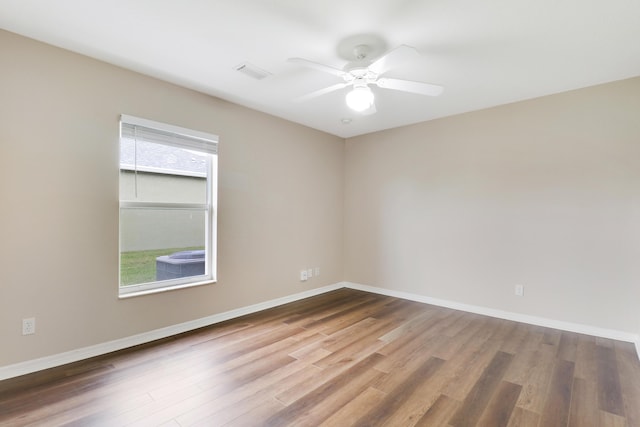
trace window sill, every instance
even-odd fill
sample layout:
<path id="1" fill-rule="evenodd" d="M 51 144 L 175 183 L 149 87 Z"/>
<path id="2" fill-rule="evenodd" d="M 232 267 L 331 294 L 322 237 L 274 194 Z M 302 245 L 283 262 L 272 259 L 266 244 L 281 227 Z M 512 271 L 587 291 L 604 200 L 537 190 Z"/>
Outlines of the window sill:
<path id="1" fill-rule="evenodd" d="M 152 289 L 149 289 L 124 293 L 119 293 L 118 298 L 121 299 L 125 299 L 147 295 L 173 291 L 181 289 L 196 287 L 213 284 L 216 283 L 216 280 L 207 280 L 205 281 L 175 285 Z"/>

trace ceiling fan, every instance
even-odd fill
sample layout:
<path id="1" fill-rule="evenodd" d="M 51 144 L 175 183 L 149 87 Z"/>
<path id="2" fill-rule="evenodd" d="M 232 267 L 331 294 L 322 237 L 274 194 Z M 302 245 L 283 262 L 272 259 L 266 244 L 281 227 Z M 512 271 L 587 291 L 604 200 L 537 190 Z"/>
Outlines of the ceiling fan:
<path id="1" fill-rule="evenodd" d="M 368 56 L 371 50 L 368 45 L 361 44 L 355 47 L 353 51 L 355 61 L 347 64 L 343 70 L 301 58 L 289 58 L 288 62 L 298 64 L 335 75 L 343 79 L 343 81 L 325 88 L 317 90 L 297 98 L 295 101 L 302 102 L 349 86 L 353 88 L 346 96 L 346 103 L 352 110 L 366 114 L 375 113 L 374 94 L 369 86 L 372 85 L 386 89 L 396 90 L 430 96 L 437 96 L 442 93 L 443 87 L 439 85 L 394 78 L 380 77 L 391 69 L 420 56 L 416 49 L 406 45 L 402 45 L 388 52 L 373 62 L 368 60 Z"/>

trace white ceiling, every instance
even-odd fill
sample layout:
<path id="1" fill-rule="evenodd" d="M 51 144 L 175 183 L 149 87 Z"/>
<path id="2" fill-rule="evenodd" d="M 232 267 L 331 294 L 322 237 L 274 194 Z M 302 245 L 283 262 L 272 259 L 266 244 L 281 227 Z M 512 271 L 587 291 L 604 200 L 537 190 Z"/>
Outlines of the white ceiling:
<path id="1" fill-rule="evenodd" d="M 395 0 L 181 0 L 0 0 L 0 28 L 93 57 L 340 136 L 348 137 L 478 109 L 640 75 L 640 0 Z M 379 40 L 380 53 L 403 44 L 414 47 L 422 54 L 417 60 L 392 70 L 386 76 L 440 84 L 446 87 L 443 94 L 435 98 L 375 88 L 377 113 L 366 117 L 349 111 L 343 101 L 348 88 L 301 103 L 292 102 L 296 97 L 342 81 L 337 77 L 287 62 L 288 57 L 301 57 L 340 68 L 347 64 L 343 51 L 368 38 Z M 236 66 L 246 61 L 273 74 L 262 80 L 255 80 L 234 70 Z M 343 124 L 344 117 L 353 121 Z"/>

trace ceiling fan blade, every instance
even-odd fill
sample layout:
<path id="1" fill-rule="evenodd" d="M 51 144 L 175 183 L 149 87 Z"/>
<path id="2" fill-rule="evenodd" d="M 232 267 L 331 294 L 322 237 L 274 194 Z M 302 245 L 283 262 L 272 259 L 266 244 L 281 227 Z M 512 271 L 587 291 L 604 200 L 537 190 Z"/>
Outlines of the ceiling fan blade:
<path id="1" fill-rule="evenodd" d="M 443 92 L 444 88 L 439 85 L 392 78 L 380 78 L 374 83 L 379 87 L 387 89 L 399 90 L 401 91 L 425 95 L 432 96 L 438 96 Z"/>
<path id="2" fill-rule="evenodd" d="M 326 65 L 318 63 L 301 58 L 289 58 L 287 61 L 291 63 L 297 64 L 331 74 L 335 75 L 339 77 L 343 77 L 348 74 L 339 69 Z"/>
<path id="3" fill-rule="evenodd" d="M 294 102 L 301 102 L 323 95 L 346 87 L 349 83 L 339 83 L 334 85 L 333 85 L 307 94 L 294 99 Z"/>
<path id="4" fill-rule="evenodd" d="M 400 65 L 411 60 L 418 58 L 420 55 L 415 48 L 405 45 L 400 45 L 400 46 L 390 51 L 372 63 L 368 68 L 370 70 L 379 75 L 383 74 L 390 69 Z"/>

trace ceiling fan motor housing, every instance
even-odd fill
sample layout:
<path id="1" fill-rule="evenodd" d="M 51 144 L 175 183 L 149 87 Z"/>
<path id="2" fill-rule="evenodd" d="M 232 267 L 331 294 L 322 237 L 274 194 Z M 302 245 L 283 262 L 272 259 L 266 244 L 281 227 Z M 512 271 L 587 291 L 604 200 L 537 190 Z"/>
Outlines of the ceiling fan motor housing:
<path id="1" fill-rule="evenodd" d="M 356 60 L 358 61 L 362 61 L 366 59 L 369 55 L 371 51 L 371 49 L 368 45 L 360 44 L 355 47 L 353 51 Z"/>

